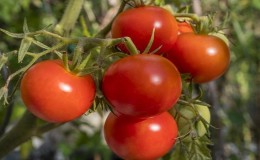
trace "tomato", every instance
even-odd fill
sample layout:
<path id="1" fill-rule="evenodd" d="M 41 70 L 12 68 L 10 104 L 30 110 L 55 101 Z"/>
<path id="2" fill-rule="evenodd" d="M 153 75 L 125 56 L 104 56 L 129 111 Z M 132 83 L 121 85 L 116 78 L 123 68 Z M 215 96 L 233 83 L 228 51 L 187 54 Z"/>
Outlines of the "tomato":
<path id="1" fill-rule="evenodd" d="M 228 46 L 222 40 L 217 37 L 209 35 L 200 35 L 192 33 L 185 33 L 178 36 L 178 39 L 172 49 L 164 56 L 172 61 L 181 73 L 189 73 L 195 83 L 203 83 L 211 81 L 220 77 L 227 69 L 229 65 L 230 59 L 230 54 Z"/>
<path id="2" fill-rule="evenodd" d="M 180 137 L 182 137 L 190 132 L 192 129 L 191 125 L 193 125 L 193 126 L 198 137 L 201 137 L 207 133 L 207 128 L 205 128 L 210 126 L 208 125 L 207 125 L 205 126 L 202 120 L 198 118 L 195 111 L 191 107 L 187 106 L 180 106 L 180 108 L 179 112 L 182 116 L 179 116 L 176 120 L 179 130 Z M 207 106 L 199 105 L 195 105 L 195 108 L 201 118 L 203 118 L 206 122 L 208 124 L 210 123 L 210 112 L 208 107 Z M 187 139 L 191 140 L 191 137 L 187 137 Z M 193 121 L 194 122 L 193 124 L 189 123 Z M 183 115 L 185 117 L 182 117 Z"/>
<path id="3" fill-rule="evenodd" d="M 155 160 L 161 157 L 167 153 L 173 146 L 175 142 L 178 133 L 178 129 L 175 121 L 171 115 L 167 112 L 145 119 L 140 119 L 123 116 L 116 116 L 113 114 L 111 112 L 105 122 L 104 129 L 105 140 L 110 148 L 114 152 L 119 156 L 124 159 L 131 160 Z"/>
<path id="4" fill-rule="evenodd" d="M 188 23 L 186 22 L 179 22 L 177 23 L 178 27 L 178 35 L 185 33 L 194 33 L 192 26 Z"/>
<path id="5" fill-rule="evenodd" d="M 119 14 L 115 19 L 112 25 L 111 33 L 113 38 L 130 37 L 140 52 L 143 53 L 150 40 L 152 33 L 154 27 L 155 31 L 153 44 L 150 50 L 151 52 L 156 49 L 162 46 L 159 51 L 162 53 L 168 51 L 175 42 L 177 38 L 177 22 L 174 17 L 170 12 L 160 7 L 152 6 L 145 6 L 141 7 L 129 9 Z M 121 47 L 122 50 L 125 51 L 125 49 Z"/>
<path id="6" fill-rule="evenodd" d="M 161 113 L 171 108 L 177 101 L 181 93 L 181 79 L 180 74 L 174 65 L 170 61 L 163 57 L 158 55 L 150 54 L 138 54 L 133 56 L 128 56 L 117 61 L 110 66 L 105 73 L 103 77 L 102 83 L 102 87 L 103 93 L 105 97 L 112 106 L 115 111 L 119 113 L 131 116 L 135 116 L 146 117 Z"/>
<path id="7" fill-rule="evenodd" d="M 209 35 L 212 35 L 217 37 L 221 39 L 225 42 L 227 46 L 230 46 L 229 42 L 230 43 L 224 32 L 225 31 L 223 31 L 219 30 L 221 31 L 209 33 Z"/>
<path id="8" fill-rule="evenodd" d="M 95 84 L 93 78 L 89 75 L 79 77 L 65 70 L 62 61 L 58 60 L 47 60 L 38 63 L 31 67 L 24 75 L 21 82 L 21 96 L 27 108 L 36 116 L 46 121 L 51 122 L 64 122 L 72 120 L 79 117 L 87 111 L 91 106 L 95 96 Z"/>

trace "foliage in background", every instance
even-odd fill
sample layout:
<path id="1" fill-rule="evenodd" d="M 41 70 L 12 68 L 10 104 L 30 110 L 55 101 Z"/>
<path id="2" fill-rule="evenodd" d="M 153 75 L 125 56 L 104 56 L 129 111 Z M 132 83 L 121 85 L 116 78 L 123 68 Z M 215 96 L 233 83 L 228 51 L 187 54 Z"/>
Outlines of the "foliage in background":
<path id="1" fill-rule="evenodd" d="M 260 47 L 259 43 L 260 39 L 260 23 L 259 19 L 260 11 L 260 2 L 256 0 L 203 0 L 199 1 L 195 0 L 164 0 L 164 3 L 171 4 L 174 10 L 188 5 L 190 9 L 200 14 L 215 13 L 216 19 L 216 24 L 221 26 L 224 21 L 224 32 L 230 38 L 231 42 L 232 59 L 230 68 L 224 77 L 216 81 L 203 85 L 206 94 L 203 98 L 213 106 L 211 110 L 213 125 L 219 129 L 211 129 L 212 137 L 214 145 L 211 149 L 214 159 L 218 160 L 225 159 L 238 160 L 242 159 L 255 160 L 259 159 L 260 145 L 260 109 L 259 103 L 260 95 Z M 87 127 L 91 127 L 92 124 L 86 124 L 86 120 L 82 120 L 77 124 L 72 124 L 55 130 L 50 133 L 40 137 L 41 140 L 35 138 L 31 141 L 21 146 L 22 156 L 23 158 L 43 155 L 44 145 L 48 144 L 53 137 L 56 141 L 49 144 L 56 146 L 51 152 L 57 157 L 70 157 L 77 156 L 73 159 L 88 159 L 86 153 L 92 152 L 93 157 L 104 159 L 108 157 L 112 159 L 113 155 L 100 139 L 101 133 L 100 126 L 96 127 L 93 134 L 81 128 Z M 59 0 L 26 0 L 22 1 L 8 0 L 0 0 L 0 27 L 13 32 L 21 32 L 24 18 L 26 18 L 31 30 L 38 30 L 51 24 L 55 24 L 60 18 L 66 2 Z M 119 4 L 119 0 L 88 0 L 84 4 L 81 16 L 73 33 L 75 36 L 79 35 L 92 36 L 106 24 L 113 16 Z M 19 48 L 20 42 L 1 33 L 0 36 L 0 52 L 7 52 Z M 18 94 L 14 102 L 12 115 L 10 124 L 15 123 L 25 109 Z M 0 106 L 0 124 L 3 124 L 4 118 L 10 106 Z M 7 71 L 11 72 L 24 65 L 13 66 L 13 61 L 9 62 Z M 10 54 L 13 60 L 17 59 L 16 54 Z M 0 84 L 4 82 L 4 77 L 0 77 Z M 81 132 L 73 133 L 74 129 Z M 62 135 L 57 141 L 57 135 Z M 102 119 L 97 120 L 102 122 Z"/>

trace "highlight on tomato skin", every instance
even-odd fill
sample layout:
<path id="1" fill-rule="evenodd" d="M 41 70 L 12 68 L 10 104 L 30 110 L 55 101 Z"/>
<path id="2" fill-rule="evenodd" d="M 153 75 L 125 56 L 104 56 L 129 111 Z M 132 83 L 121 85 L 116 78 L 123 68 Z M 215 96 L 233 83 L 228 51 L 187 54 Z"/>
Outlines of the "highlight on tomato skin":
<path id="1" fill-rule="evenodd" d="M 109 67 L 105 72 L 102 82 L 102 89 L 104 96 L 111 105 L 112 109 L 121 114 L 130 116 L 139 117 L 146 117 L 153 116 L 168 110 L 174 106 L 178 100 L 181 94 L 182 86 L 181 77 L 179 72 L 174 65 L 167 59 L 161 56 L 153 54 L 136 54 L 138 55 L 128 56 L 117 61 L 111 65 Z"/>
<path id="2" fill-rule="evenodd" d="M 154 40 L 150 50 L 150 52 L 154 51 L 160 47 L 160 53 L 164 53 L 170 49 L 175 42 L 177 38 L 177 28 L 178 30 L 177 22 L 170 12 L 163 8 L 155 6 L 143 6 L 141 7 L 133 8 L 126 10 L 118 15 L 113 22 L 111 30 L 112 38 L 130 37 L 136 46 L 140 53 L 143 53 L 149 42 L 152 35 L 153 29 L 155 29 Z M 118 46 L 123 52 L 128 53 L 127 48 L 122 44 Z"/>
<path id="3" fill-rule="evenodd" d="M 174 145 L 176 141 L 178 130 L 177 125 L 173 117 L 167 112 L 164 112 L 160 114 L 149 118 L 142 119 L 124 116 L 117 116 L 112 113 L 110 113 L 105 122 L 104 129 L 104 133 L 105 139 L 108 145 L 115 154 L 124 159 L 147 160 L 154 160 L 160 158 L 170 151 Z"/>
<path id="4" fill-rule="evenodd" d="M 193 82 L 198 83 L 206 83 L 216 79 L 223 75 L 227 70 L 229 66 L 230 60 L 230 52 L 228 47 L 224 41 L 217 37 L 212 35 L 188 33 L 183 34 L 179 35 L 177 40 L 170 51 L 166 54 L 164 56 L 174 63 L 180 72 L 183 73 L 190 74 Z"/>
<path id="5" fill-rule="evenodd" d="M 80 77 L 66 71 L 61 60 L 46 60 L 36 64 L 26 71 L 21 81 L 21 96 L 24 103 L 28 110 L 41 119 L 50 122 L 58 123 L 70 121 L 75 119 L 79 117 L 87 111 L 91 106 L 94 100 L 96 88 L 95 87 L 95 83 L 92 76 L 88 75 Z"/>

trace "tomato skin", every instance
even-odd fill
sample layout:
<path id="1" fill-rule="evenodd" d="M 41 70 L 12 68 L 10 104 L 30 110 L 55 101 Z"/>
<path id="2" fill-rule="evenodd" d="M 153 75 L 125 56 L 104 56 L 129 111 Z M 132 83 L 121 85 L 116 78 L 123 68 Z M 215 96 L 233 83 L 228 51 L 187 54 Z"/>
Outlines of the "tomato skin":
<path id="1" fill-rule="evenodd" d="M 178 132 L 177 124 L 173 118 L 167 111 L 163 113 L 146 119 L 139 119 L 122 116 L 115 116 L 114 114 L 110 113 L 105 123 L 104 128 L 104 133 L 106 141 L 110 148 L 114 152 L 119 156 L 124 159 L 131 160 L 155 160 L 161 157 L 167 153 L 173 146 L 176 140 Z"/>
<path id="2" fill-rule="evenodd" d="M 59 122 L 67 122 L 79 117 L 87 111 L 90 107 L 94 99 L 95 95 L 95 84 L 93 79 L 90 75 L 79 77 L 71 73 L 67 72 L 64 68 L 62 61 L 58 60 L 47 60 L 38 63 L 31 67 L 24 75 L 21 82 L 21 96 L 24 103 L 30 112 L 31 112 L 36 116 L 46 121 L 58 123 Z"/>
<path id="3" fill-rule="evenodd" d="M 185 22 L 179 22 L 177 23 L 178 27 L 178 35 L 185 33 L 194 33 L 193 29 L 189 23 Z"/>
<path id="4" fill-rule="evenodd" d="M 150 52 L 158 48 L 162 45 L 162 47 L 159 51 L 162 53 L 168 51 L 175 42 L 177 38 L 177 22 L 173 16 L 170 12 L 160 7 L 150 6 L 141 7 L 129 9 L 123 12 L 118 15 L 113 23 L 111 31 L 113 38 L 130 37 L 136 46 L 138 50 L 142 53 L 145 49 L 149 42 L 152 34 L 153 28 L 155 28 L 155 32 L 153 44 L 150 50 Z M 126 49 L 121 46 L 119 47 L 126 53 Z"/>
<path id="5" fill-rule="evenodd" d="M 172 61 L 181 73 L 190 73 L 192 78 L 195 83 L 203 83 L 211 81 L 216 79 L 220 77 L 228 68 L 230 60 L 230 54 L 228 46 L 222 40 L 217 37 L 209 35 L 200 35 L 192 33 L 185 33 L 178 36 L 178 39 L 171 50 L 164 56 Z"/>
<path id="6" fill-rule="evenodd" d="M 119 60 L 114 63 L 108 68 L 103 77 L 102 86 L 103 93 L 106 98 L 110 103 L 115 111 L 121 114 L 132 116 L 148 117 L 157 114 L 161 113 L 171 108 L 177 101 L 181 93 L 181 89 L 182 87 L 180 74 L 174 65 L 170 61 L 163 57 L 158 55 L 150 54 L 138 54 L 133 56 L 129 56 Z"/>

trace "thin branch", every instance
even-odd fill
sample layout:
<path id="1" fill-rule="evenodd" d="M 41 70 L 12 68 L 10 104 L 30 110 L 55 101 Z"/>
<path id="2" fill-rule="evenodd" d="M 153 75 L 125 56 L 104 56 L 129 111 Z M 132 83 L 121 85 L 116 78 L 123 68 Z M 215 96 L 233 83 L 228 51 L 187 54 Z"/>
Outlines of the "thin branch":
<path id="1" fill-rule="evenodd" d="M 113 23 L 117 15 L 121 13 L 124 9 L 127 3 L 126 1 L 122 1 L 122 2 L 116 14 L 112 20 L 101 30 L 94 36 L 97 38 L 102 38 L 106 37 L 106 36 L 109 32 L 111 29 Z"/>

